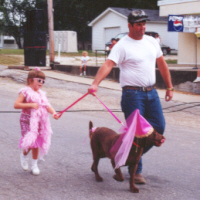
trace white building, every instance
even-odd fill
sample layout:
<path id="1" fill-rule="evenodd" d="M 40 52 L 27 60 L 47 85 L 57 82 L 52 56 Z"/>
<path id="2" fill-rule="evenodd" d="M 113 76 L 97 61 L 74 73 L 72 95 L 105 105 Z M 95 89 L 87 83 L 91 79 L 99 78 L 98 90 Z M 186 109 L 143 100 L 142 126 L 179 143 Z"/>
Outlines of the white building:
<path id="1" fill-rule="evenodd" d="M 18 46 L 14 38 L 15 37 L 9 36 L 5 36 L 7 35 L 3 36 L 5 35 L 0 35 L 0 49 L 18 49 Z"/>
<path id="2" fill-rule="evenodd" d="M 97 50 L 101 50 L 105 49 L 105 43 L 109 42 L 109 41 L 119 33 L 128 32 L 127 16 L 128 16 L 132 9 L 124 8 L 109 7 L 92 21 L 88 25 L 92 27 L 92 49 L 93 51 Z M 161 38 L 161 42 L 166 45 L 167 45 L 172 49 L 178 49 L 178 33 L 174 33 L 170 32 L 167 31 L 168 21 L 167 17 L 160 17 L 159 14 L 159 10 L 157 10 L 141 9 L 145 11 L 151 21 L 148 21 L 146 25 L 146 31 L 158 32 Z"/>
<path id="3" fill-rule="evenodd" d="M 200 41 L 195 34 L 195 30 L 193 33 L 187 32 L 179 32 L 178 35 L 178 64 L 195 65 L 200 65 Z M 197 16 L 200 20 L 200 1 L 198 0 L 161 0 L 163 1 L 158 1 L 158 5 L 160 8 L 160 16 L 165 17 L 169 15 L 182 15 L 185 17 L 197 18 Z M 196 32 L 200 32 L 200 22 L 199 20 L 199 24 L 196 28 Z"/>
<path id="4" fill-rule="evenodd" d="M 77 40 L 77 33 L 74 31 L 54 31 L 54 51 L 58 51 L 59 49 L 59 44 L 60 46 L 60 52 L 78 52 L 77 47 L 78 47 Z"/>

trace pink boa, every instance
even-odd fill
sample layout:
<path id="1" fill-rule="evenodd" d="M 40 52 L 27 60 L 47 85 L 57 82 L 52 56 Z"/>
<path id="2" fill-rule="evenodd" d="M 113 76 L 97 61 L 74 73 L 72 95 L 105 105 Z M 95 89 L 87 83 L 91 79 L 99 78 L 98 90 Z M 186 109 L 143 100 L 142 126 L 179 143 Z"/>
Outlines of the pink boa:
<path id="1" fill-rule="evenodd" d="M 38 93 L 34 91 L 29 87 L 25 87 L 20 90 L 20 94 L 21 92 L 25 97 L 27 103 L 38 103 L 40 107 L 36 110 L 37 109 L 24 109 L 22 113 L 22 115 L 27 112 L 28 110 L 30 114 L 29 129 L 23 136 L 20 141 L 19 147 L 25 150 L 27 150 L 30 148 L 40 148 L 40 157 L 43 157 L 43 155 L 47 154 L 51 144 L 51 136 L 52 132 L 48 114 L 47 110 L 47 106 L 49 106 L 50 105 L 48 101 L 44 92 L 40 90 L 39 91 Z"/>

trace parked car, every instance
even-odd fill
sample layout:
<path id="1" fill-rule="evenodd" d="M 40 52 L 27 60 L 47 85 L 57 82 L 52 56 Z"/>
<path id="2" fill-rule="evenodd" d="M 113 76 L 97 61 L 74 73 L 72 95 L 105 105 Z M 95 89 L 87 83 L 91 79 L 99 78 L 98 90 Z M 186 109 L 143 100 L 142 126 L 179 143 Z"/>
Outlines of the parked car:
<path id="1" fill-rule="evenodd" d="M 167 56 L 165 55 L 170 54 L 171 50 L 172 49 L 168 46 L 161 43 L 160 45 L 164 56 Z M 145 32 L 146 35 L 149 35 L 155 38 L 156 34 L 160 35 L 156 32 Z"/>
<path id="2" fill-rule="evenodd" d="M 170 54 L 171 50 L 172 49 L 168 46 L 163 44 L 160 44 L 164 57 L 165 56 L 168 54 Z M 121 33 L 116 36 L 115 39 L 120 39 L 127 35 L 129 33 L 127 32 L 123 33 Z M 155 38 L 155 35 L 159 33 L 156 32 L 145 32 L 146 35 L 150 35 Z M 108 42 L 105 44 L 107 48 L 108 47 L 111 45 L 111 42 Z"/>

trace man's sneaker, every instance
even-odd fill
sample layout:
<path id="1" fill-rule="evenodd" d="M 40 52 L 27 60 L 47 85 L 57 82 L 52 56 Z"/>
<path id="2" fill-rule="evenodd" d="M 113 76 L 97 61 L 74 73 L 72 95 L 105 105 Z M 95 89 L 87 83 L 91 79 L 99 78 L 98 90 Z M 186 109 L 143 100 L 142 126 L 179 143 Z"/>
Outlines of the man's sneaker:
<path id="1" fill-rule="evenodd" d="M 35 175 L 39 175 L 40 173 L 40 171 L 37 165 L 37 160 L 32 159 L 32 169 L 31 167 L 32 171 L 32 174 Z"/>
<path id="2" fill-rule="evenodd" d="M 84 71 L 84 76 L 86 76 L 86 71 Z"/>
<path id="3" fill-rule="evenodd" d="M 141 173 L 137 173 L 139 174 L 135 174 L 135 184 L 145 184 L 146 182 L 146 181 L 142 175 Z"/>
<path id="4" fill-rule="evenodd" d="M 22 153 L 20 155 L 20 160 L 21 166 L 23 169 L 23 170 L 27 171 L 28 169 L 28 160 L 26 156 Z"/>
<path id="5" fill-rule="evenodd" d="M 82 76 L 83 74 L 81 72 L 79 76 Z"/>

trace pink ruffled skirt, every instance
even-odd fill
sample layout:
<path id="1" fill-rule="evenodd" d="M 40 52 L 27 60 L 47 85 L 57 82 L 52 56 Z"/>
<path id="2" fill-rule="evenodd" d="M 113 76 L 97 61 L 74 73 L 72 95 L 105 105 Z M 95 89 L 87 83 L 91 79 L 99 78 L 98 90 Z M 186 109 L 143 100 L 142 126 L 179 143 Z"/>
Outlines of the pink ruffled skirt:
<path id="1" fill-rule="evenodd" d="M 30 131 L 30 115 L 23 113 L 22 113 L 20 118 L 21 132 L 22 138 L 20 140 L 19 144 L 19 148 L 22 148 L 21 144 L 22 144 L 24 136 Z M 42 148 L 44 143 L 44 139 L 42 135 L 40 134 L 37 137 L 36 141 L 35 139 L 35 144 L 29 147 L 30 149 L 33 148 Z M 39 128 L 38 132 L 40 133 L 40 128 Z M 40 123 L 39 126 L 40 127 Z"/>

